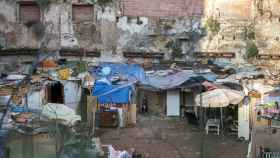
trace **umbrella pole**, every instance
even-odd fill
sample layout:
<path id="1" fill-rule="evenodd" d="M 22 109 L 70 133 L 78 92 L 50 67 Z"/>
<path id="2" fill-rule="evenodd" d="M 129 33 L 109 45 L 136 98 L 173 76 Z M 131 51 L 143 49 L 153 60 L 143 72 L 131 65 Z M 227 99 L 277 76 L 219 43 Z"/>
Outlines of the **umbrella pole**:
<path id="1" fill-rule="evenodd" d="M 205 128 L 204 127 L 203 116 L 203 112 L 202 109 L 203 111 L 202 104 L 203 104 L 202 101 L 202 95 L 200 92 L 200 104 L 199 117 L 199 124 L 201 129 Z"/>
<path id="2" fill-rule="evenodd" d="M 221 117 L 220 115 L 221 121 L 221 129 L 223 129 L 223 109 L 224 108 L 220 107 L 220 113 Z"/>

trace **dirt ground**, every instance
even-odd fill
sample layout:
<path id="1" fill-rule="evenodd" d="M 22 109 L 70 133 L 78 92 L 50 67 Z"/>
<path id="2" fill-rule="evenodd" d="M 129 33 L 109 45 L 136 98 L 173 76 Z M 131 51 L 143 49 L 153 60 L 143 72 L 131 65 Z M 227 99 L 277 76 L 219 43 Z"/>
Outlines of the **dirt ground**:
<path id="1" fill-rule="evenodd" d="M 154 116 L 138 116 L 138 120 L 136 127 L 130 128 L 104 129 L 104 128 L 96 130 L 96 134 L 101 140 L 102 144 L 110 145 L 119 150 L 127 150 L 129 151 L 133 148 L 145 158 L 245 158 L 247 150 L 247 143 L 238 141 L 237 138 L 226 136 L 218 136 L 213 133 L 205 136 L 205 131 L 200 130 L 196 127 L 188 124 L 186 120 L 177 118 L 162 118 Z"/>

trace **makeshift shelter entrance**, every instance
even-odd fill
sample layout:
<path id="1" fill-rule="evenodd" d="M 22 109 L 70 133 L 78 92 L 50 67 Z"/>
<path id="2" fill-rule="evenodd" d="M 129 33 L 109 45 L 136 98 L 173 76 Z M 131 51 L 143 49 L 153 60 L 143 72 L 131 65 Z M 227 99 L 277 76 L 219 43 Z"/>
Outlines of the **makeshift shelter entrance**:
<path id="1" fill-rule="evenodd" d="M 63 104 L 64 102 L 64 88 L 63 84 L 62 84 L 59 82 L 52 82 L 47 85 L 46 94 L 47 102 L 52 103 L 59 103 Z"/>
<path id="2" fill-rule="evenodd" d="M 92 90 L 92 95 L 97 97 L 98 106 L 97 109 L 99 113 L 97 116 L 97 121 L 98 119 L 97 125 L 115 127 L 118 125 L 121 127 L 131 123 L 134 124 L 136 123 L 136 104 L 134 104 L 135 96 L 135 89 L 134 85 L 139 81 L 144 79 L 144 71 L 140 66 L 136 65 L 121 64 L 109 63 L 104 63 L 97 67 L 92 70 L 92 76 L 97 79 Z"/>
<path id="3" fill-rule="evenodd" d="M 105 127 L 116 127 L 118 124 L 120 127 L 124 127 L 128 122 L 128 112 L 131 107 L 130 107 L 133 90 L 133 86 L 130 84 L 134 84 L 132 83 L 131 83 L 127 85 L 112 85 L 102 82 L 96 82 L 94 87 L 93 88 L 93 96 L 97 97 L 98 106 L 97 107 L 99 114 L 99 121 L 98 125 Z M 117 121 L 117 116 L 119 116 L 119 118 Z M 136 109 L 136 104 L 134 108 Z"/>
<path id="4" fill-rule="evenodd" d="M 158 91 L 158 92 L 163 94 L 165 103 L 159 102 L 162 104 L 159 106 L 164 106 L 166 111 L 166 115 L 169 116 L 180 116 L 181 112 L 181 108 L 183 103 L 184 97 L 184 91 L 181 89 L 193 87 L 194 86 L 201 85 L 201 82 L 208 80 L 208 81 L 212 81 L 216 80 L 216 75 L 212 73 L 201 73 L 197 74 L 192 70 L 180 70 L 166 69 L 168 70 L 148 71 L 146 73 L 146 77 L 147 77 L 145 82 L 141 83 L 143 88 L 144 89 L 148 91 Z"/>

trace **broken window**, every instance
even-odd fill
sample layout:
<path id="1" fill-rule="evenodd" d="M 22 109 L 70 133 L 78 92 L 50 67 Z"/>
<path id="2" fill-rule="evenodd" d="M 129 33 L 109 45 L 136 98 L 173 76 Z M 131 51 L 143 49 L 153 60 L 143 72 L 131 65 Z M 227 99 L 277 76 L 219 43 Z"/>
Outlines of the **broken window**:
<path id="1" fill-rule="evenodd" d="M 90 4 L 86 5 L 73 5 L 72 8 L 72 18 L 73 22 L 77 23 L 82 22 L 88 21 L 91 22 L 93 21 L 93 14 L 94 10 L 93 5 L 89 5 Z"/>
<path id="2" fill-rule="evenodd" d="M 19 6 L 19 21 L 23 23 L 32 22 L 36 22 L 40 21 L 40 9 L 37 3 L 33 2 L 26 2 L 24 3 L 20 3 Z"/>
<path id="3" fill-rule="evenodd" d="M 59 103 L 63 104 L 64 102 L 64 88 L 63 84 L 62 84 L 59 82 L 55 82 L 48 84 L 46 91 L 47 91 L 46 94 L 46 99 L 48 103 Z"/>

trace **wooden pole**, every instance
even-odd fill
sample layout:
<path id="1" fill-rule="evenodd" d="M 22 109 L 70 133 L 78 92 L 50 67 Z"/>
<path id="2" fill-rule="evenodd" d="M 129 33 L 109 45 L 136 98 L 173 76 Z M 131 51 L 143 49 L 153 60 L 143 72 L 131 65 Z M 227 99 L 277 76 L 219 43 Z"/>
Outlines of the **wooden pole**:
<path id="1" fill-rule="evenodd" d="M 87 124 L 89 128 L 89 135 L 90 135 L 94 134 L 95 122 L 95 115 L 97 103 L 97 98 L 93 96 L 87 96 Z"/>
<path id="2" fill-rule="evenodd" d="M 203 104 L 202 95 L 202 90 L 200 90 L 200 95 L 199 93 L 200 97 L 200 103 L 199 118 L 199 123 L 200 121 L 199 125 L 200 123 L 200 128 L 203 129 L 204 127 L 203 114 L 203 110 L 202 112 L 203 108 Z"/>
<path id="3" fill-rule="evenodd" d="M 220 113 L 221 117 L 220 115 L 221 121 L 221 129 L 223 129 L 223 109 L 224 108 L 220 107 Z"/>

